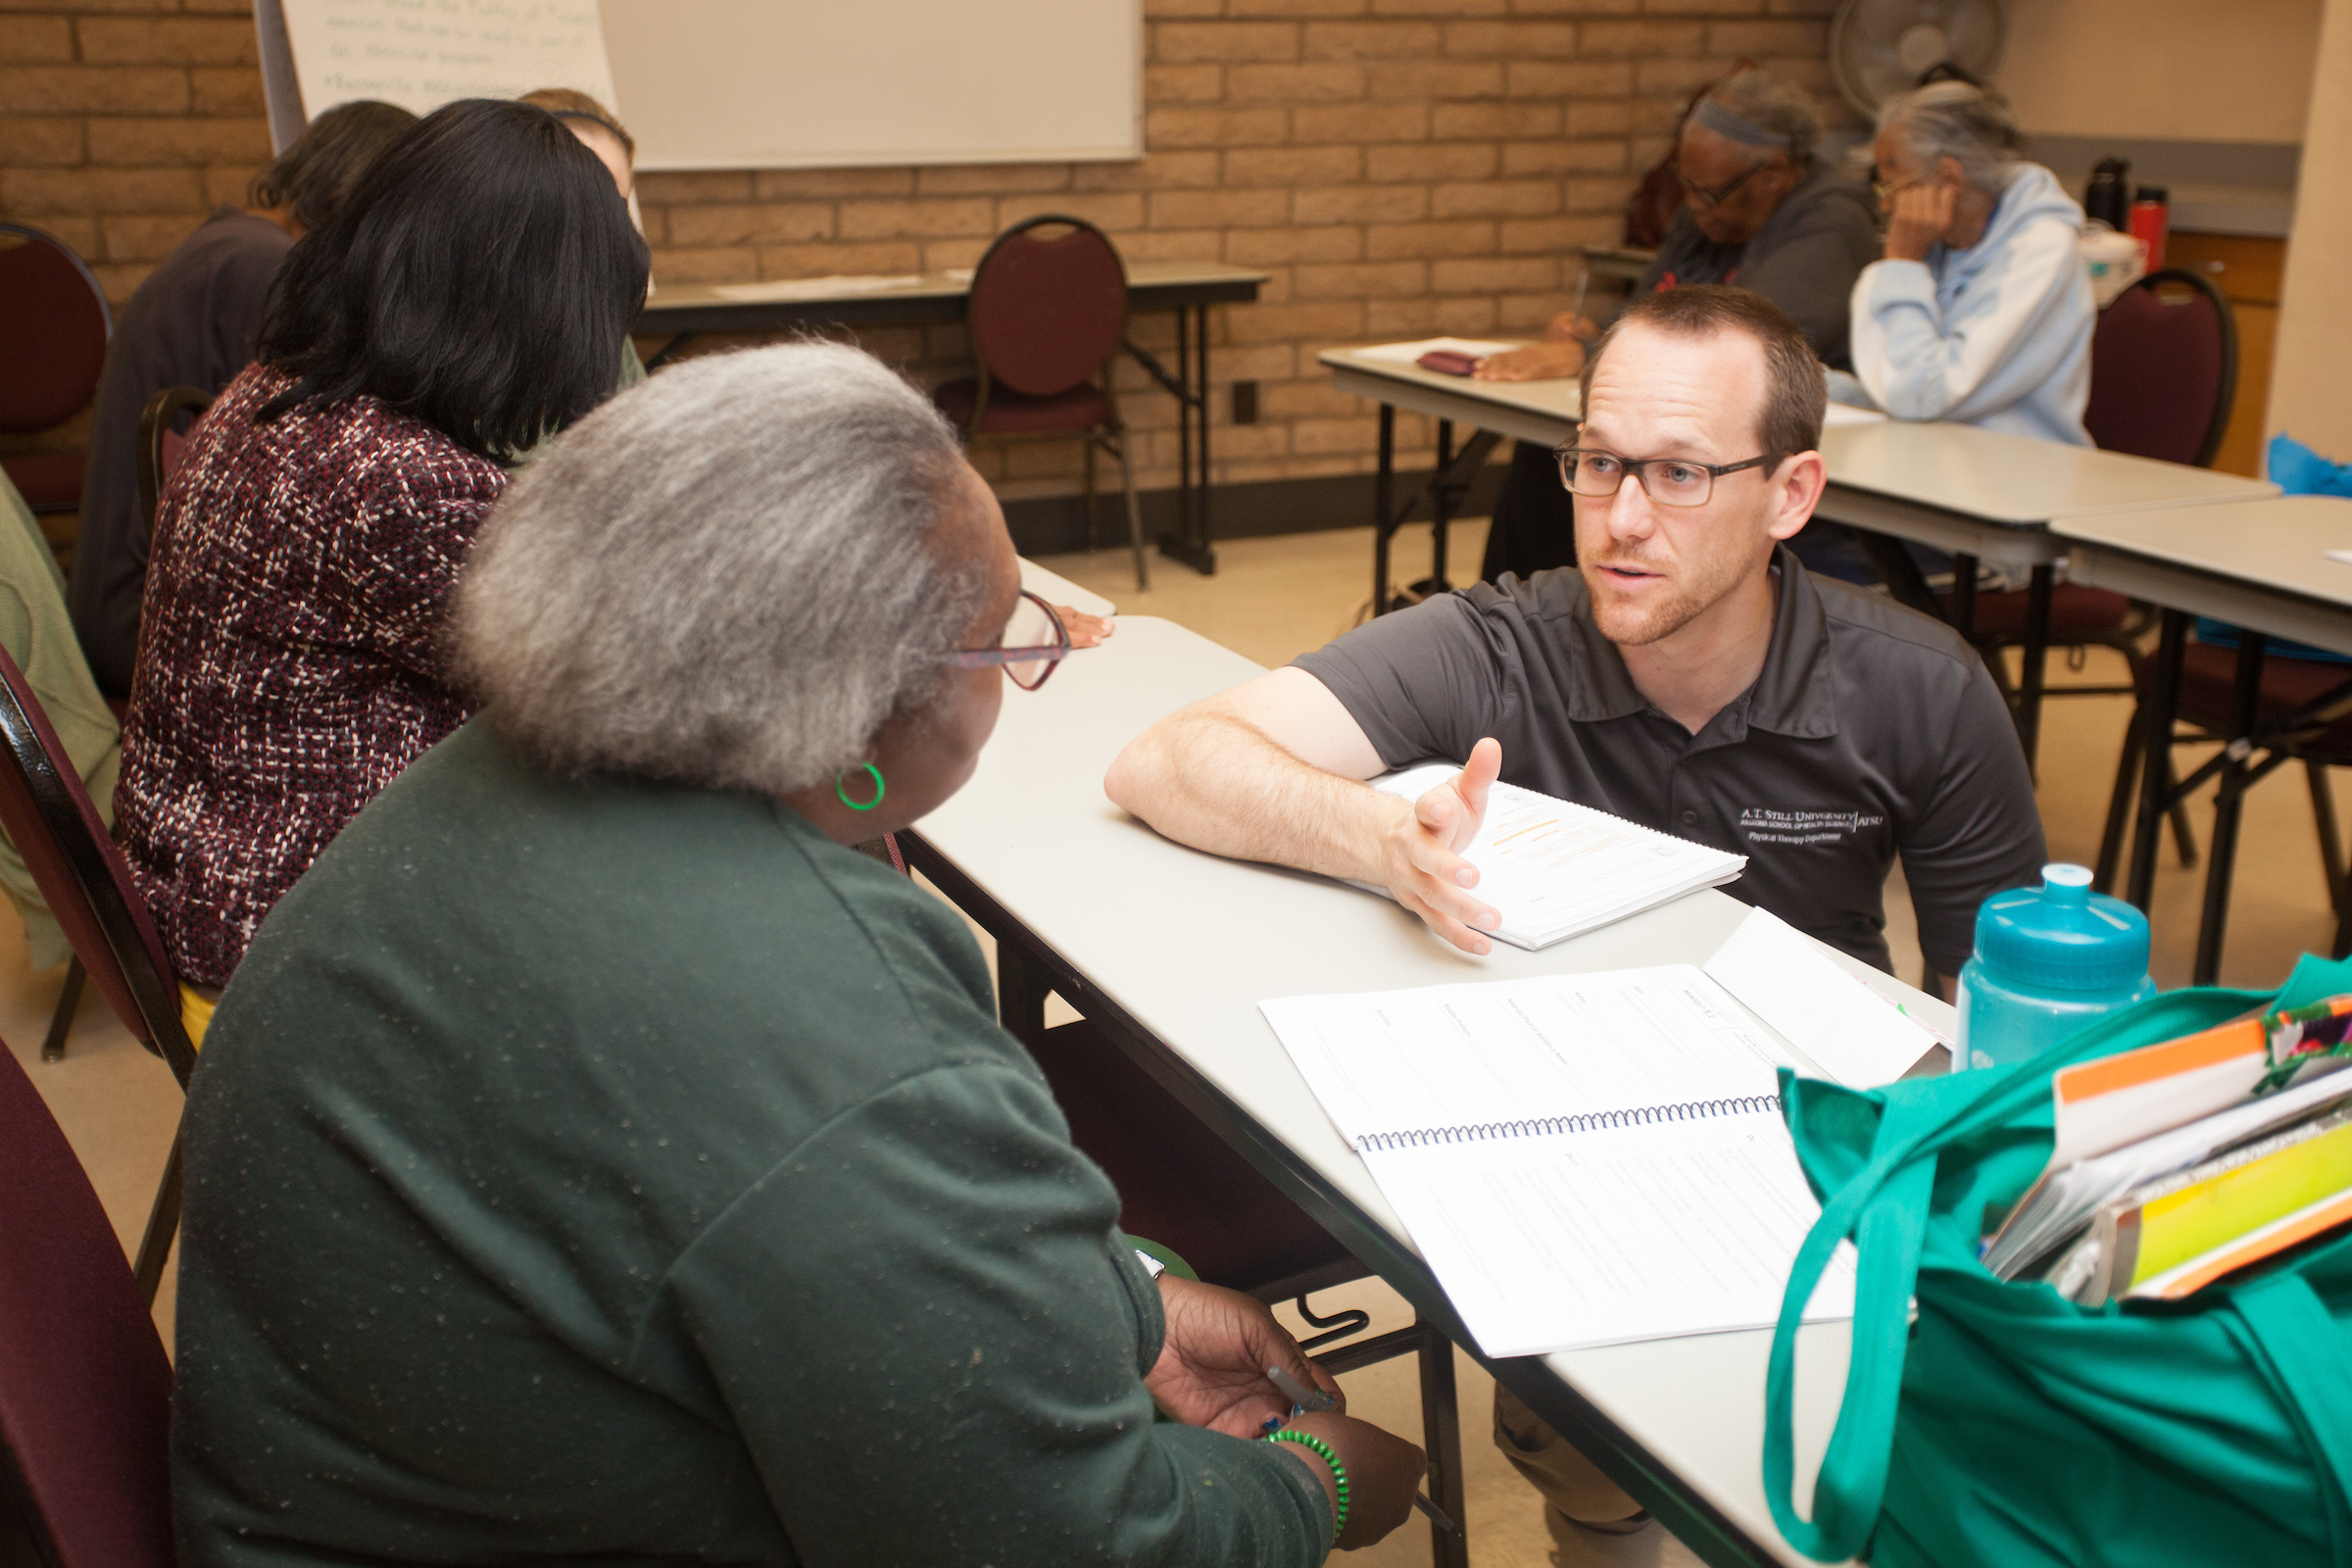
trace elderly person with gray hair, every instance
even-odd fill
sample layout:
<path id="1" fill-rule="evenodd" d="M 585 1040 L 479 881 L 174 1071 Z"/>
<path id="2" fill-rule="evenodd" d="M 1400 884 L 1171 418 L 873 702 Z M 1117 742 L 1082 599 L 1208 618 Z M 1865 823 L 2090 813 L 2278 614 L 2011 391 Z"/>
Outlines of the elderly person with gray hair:
<path id="1" fill-rule="evenodd" d="M 1870 403 L 1898 418 L 1952 421 L 2079 445 L 2091 444 L 2082 419 L 2089 389 L 2089 351 L 2096 310 L 2077 243 L 2084 216 L 2048 170 L 2020 158 L 2024 137 L 2001 98 L 1970 83 L 1944 80 L 1895 98 L 1882 110 L 1875 149 L 1879 200 L 1890 217 L 1882 258 L 1864 270 L 1850 299 L 1853 374 Z M 1838 394 L 1850 402 L 1851 383 L 1839 378 Z"/>
<path id="2" fill-rule="evenodd" d="M 1793 319 L 1821 360 L 1837 368 L 1848 365 L 1848 299 L 1858 273 L 1880 251 L 1877 228 L 1865 191 L 1815 155 L 1822 128 L 1819 111 L 1803 88 L 1770 72 L 1752 68 L 1734 73 L 1707 89 L 1680 129 L 1675 162 L 1686 199 L 1631 298 L 1685 284 L 1733 284 L 1764 295 Z M 1486 580 L 1575 564 L 1573 515 L 1548 447 L 1522 442 L 1494 512 L 1482 569 Z M 1519 381 L 1578 375 L 1597 327 L 1580 315 L 1554 318 L 1543 342 L 1487 358 L 1473 373 L 1481 379 Z"/>
<path id="3" fill-rule="evenodd" d="M 692 362 L 622 395 L 552 442 L 485 522 L 458 595 L 454 656 L 484 710 L 397 778 L 342 831 L 264 923 L 220 1007 L 188 1103 L 172 1483 L 184 1564 L 546 1562 L 1315 1564 L 1402 1521 L 1423 1469 L 1419 1449 L 1339 1411 L 1297 1417 L 1280 1441 L 1245 1441 L 1291 1407 L 1265 1368 L 1337 1389 L 1257 1302 L 1148 1268 L 1116 1230 L 1117 1193 L 1077 1150 L 1035 1063 L 995 1022 L 984 960 L 954 911 L 849 845 L 920 818 L 968 779 L 1011 679 L 1040 685 L 1068 646 L 1046 607 L 1022 594 L 1001 512 L 931 404 L 873 360 L 844 346 L 800 344 Z"/>

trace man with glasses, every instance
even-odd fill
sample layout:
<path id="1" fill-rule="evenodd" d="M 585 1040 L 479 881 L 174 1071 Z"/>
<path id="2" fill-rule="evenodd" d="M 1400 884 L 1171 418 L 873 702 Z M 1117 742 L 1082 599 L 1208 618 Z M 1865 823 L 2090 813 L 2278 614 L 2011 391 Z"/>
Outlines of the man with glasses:
<path id="1" fill-rule="evenodd" d="M 1682 127 L 1677 143 L 1677 172 L 1686 198 L 1633 297 L 1695 283 L 1735 284 L 1763 294 L 1793 318 L 1818 357 L 1832 368 L 1846 368 L 1850 294 L 1856 278 L 1882 248 L 1866 192 L 1814 155 L 1822 131 L 1818 110 L 1803 89 L 1769 72 L 1748 68 L 1708 88 Z M 1488 578 L 1573 564 L 1572 525 L 1551 472 L 1548 449 L 1521 442 L 1491 527 L 1482 574 Z M 1573 313 L 1553 318 L 1544 341 L 1487 358 L 1474 372 L 1481 379 L 1513 381 L 1560 378 L 1578 374 L 1596 326 Z"/>
<path id="2" fill-rule="evenodd" d="M 1779 308 L 1747 290 L 1702 285 L 1661 292 L 1636 304 L 1597 342 L 1584 375 L 1586 422 L 1551 473 L 1572 492 L 1580 564 L 1436 598 L 1374 621 L 1276 671 L 1166 717 L 1125 748 L 1104 781 L 1109 797 L 1171 838 L 1203 850 L 1378 885 L 1464 953 L 1488 954 L 1498 919 L 1463 856 L 1497 777 L 1749 858 L 1729 891 L 1864 961 L 1890 968 L 1882 890 L 1899 856 L 1929 967 L 1948 978 L 1970 956 L 1977 906 L 1993 893 L 2032 882 L 2045 851 L 2030 779 L 2003 703 L 1980 658 L 1950 629 L 1880 596 L 1811 575 L 1782 544 L 1804 525 L 1826 483 L 1818 440 L 1826 396 L 1806 338 Z M 1636 1502 L 1506 1396 L 1498 1396 L 1497 1441 L 1545 1494 L 1563 1562 L 1653 1560 L 1662 1548 L 1601 1540 L 1644 1528 Z M 1468 763 L 1452 780 L 1408 804 L 1360 782 L 1429 758 Z"/>

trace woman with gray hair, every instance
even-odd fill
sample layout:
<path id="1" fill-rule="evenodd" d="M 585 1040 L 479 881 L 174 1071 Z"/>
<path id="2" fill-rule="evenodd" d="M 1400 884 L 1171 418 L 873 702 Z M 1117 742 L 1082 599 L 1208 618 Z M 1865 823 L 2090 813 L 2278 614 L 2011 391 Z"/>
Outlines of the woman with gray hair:
<path id="1" fill-rule="evenodd" d="M 1118 1194 L 1077 1150 L 1034 1061 L 996 1025 L 985 962 L 955 912 L 849 845 L 920 818 L 967 780 L 1011 680 L 1040 686 L 1069 645 L 1047 607 L 1023 595 L 1001 512 L 929 401 L 857 350 L 809 343 L 691 362 L 620 396 L 551 443 L 486 522 L 458 596 L 454 655 L 485 710 L 401 775 L 347 826 L 263 924 L 215 1019 L 188 1107 L 173 1464 L 180 1559 L 187 1564 L 702 1561 L 820 1564 L 1317 1563 L 1402 1521 L 1423 1469 L 1419 1449 L 1338 1411 L 1293 1418 L 1283 1441 L 1245 1442 L 1292 1407 L 1265 1369 L 1337 1389 L 1256 1301 L 1152 1270 L 1117 1233 Z"/>
<path id="2" fill-rule="evenodd" d="M 1850 299 L 1854 375 L 1870 401 L 1897 418 L 1955 421 L 2080 445 L 2091 444 L 2083 425 L 2095 307 L 2077 246 L 2083 215 L 2048 169 L 2021 160 L 2024 138 L 2001 98 L 1967 82 L 1943 80 L 1893 99 L 1881 112 L 1875 150 L 1879 201 L 1889 218 L 1883 258 L 1863 270 Z"/>

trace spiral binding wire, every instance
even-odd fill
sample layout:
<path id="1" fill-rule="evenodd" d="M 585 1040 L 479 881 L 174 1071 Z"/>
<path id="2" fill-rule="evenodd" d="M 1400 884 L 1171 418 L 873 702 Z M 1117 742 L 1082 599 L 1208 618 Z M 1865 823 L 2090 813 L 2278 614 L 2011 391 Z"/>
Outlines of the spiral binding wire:
<path id="1" fill-rule="evenodd" d="M 1360 1149 L 1392 1152 L 1407 1149 L 1582 1132 L 1764 1112 L 1778 1112 L 1781 1102 L 1777 1094 L 1682 1102 L 1676 1104 L 1473 1125 L 1366 1135 L 1359 1143 Z"/>

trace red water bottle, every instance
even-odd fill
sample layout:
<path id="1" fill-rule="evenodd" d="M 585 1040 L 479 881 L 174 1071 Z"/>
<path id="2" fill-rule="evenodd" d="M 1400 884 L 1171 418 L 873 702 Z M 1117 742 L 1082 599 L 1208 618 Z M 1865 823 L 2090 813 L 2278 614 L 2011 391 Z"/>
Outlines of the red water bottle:
<path id="1" fill-rule="evenodd" d="M 2130 233 L 2143 242 L 2146 254 L 2145 268 L 2151 273 L 2163 269 L 2169 221 L 2169 189 L 2161 186 L 2142 185 L 2137 187 L 2129 215 Z"/>

